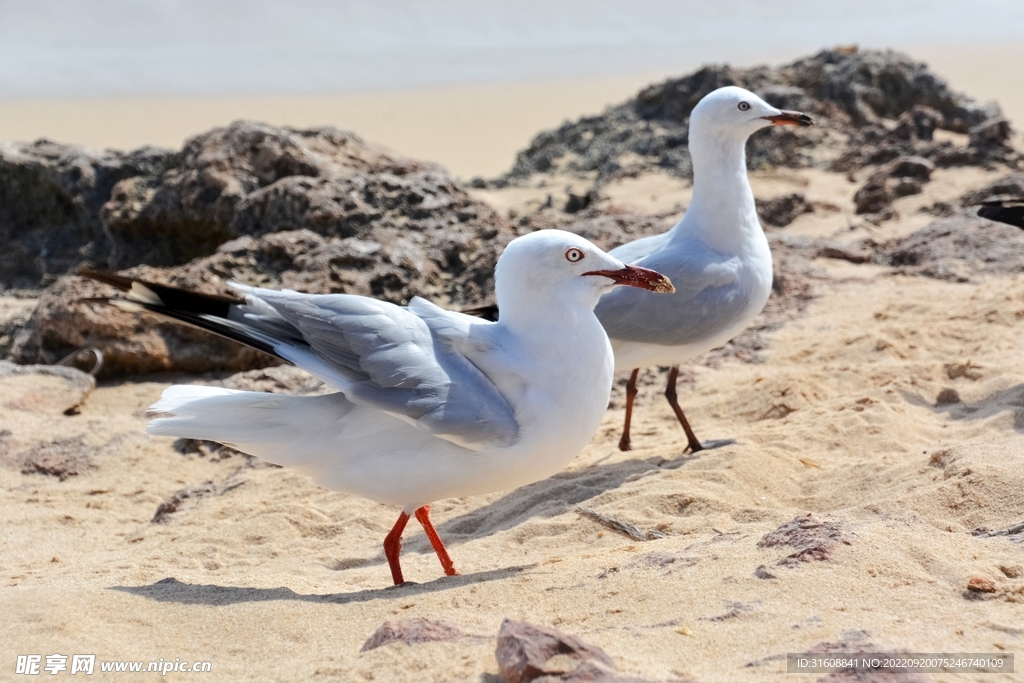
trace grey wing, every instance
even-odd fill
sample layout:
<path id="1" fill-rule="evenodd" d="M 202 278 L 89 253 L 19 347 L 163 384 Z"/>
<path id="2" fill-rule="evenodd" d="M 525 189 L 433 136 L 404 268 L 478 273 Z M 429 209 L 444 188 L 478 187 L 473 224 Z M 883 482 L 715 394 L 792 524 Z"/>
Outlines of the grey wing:
<path id="1" fill-rule="evenodd" d="M 470 334 L 470 326 L 494 324 L 465 316 L 455 316 L 417 299 L 407 308 L 355 295 L 307 295 L 294 292 L 241 288 L 247 295 L 247 305 L 239 309 L 248 322 L 278 342 L 280 355 L 340 389 L 354 402 L 370 405 L 404 420 L 429 433 L 474 450 L 510 445 L 517 440 L 519 428 L 512 408 L 491 381 L 459 351 L 459 346 Z"/>
<path id="2" fill-rule="evenodd" d="M 665 243 L 668 237 L 668 233 L 657 234 L 632 241 L 619 246 L 609 251 L 608 253 L 626 264 L 635 264 L 640 260 L 659 250 Z"/>
<path id="3" fill-rule="evenodd" d="M 657 251 L 632 263 L 661 272 L 669 278 L 677 290 L 671 294 L 654 294 L 637 288 L 619 287 L 601 298 L 595 312 L 611 339 L 673 346 L 687 345 L 716 335 L 734 325 L 748 309 L 755 294 L 741 286 L 739 259 L 724 257 L 697 243 L 684 243 Z"/>

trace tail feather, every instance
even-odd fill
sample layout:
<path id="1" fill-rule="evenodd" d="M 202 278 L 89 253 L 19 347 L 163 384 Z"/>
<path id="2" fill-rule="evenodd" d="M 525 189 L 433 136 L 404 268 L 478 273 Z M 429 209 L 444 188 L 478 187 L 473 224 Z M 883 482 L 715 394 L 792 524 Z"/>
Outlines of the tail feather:
<path id="1" fill-rule="evenodd" d="M 146 434 L 216 441 L 250 454 L 281 465 L 300 466 L 308 464 L 310 453 L 296 448 L 296 444 L 313 443 L 355 407 L 340 393 L 315 396 L 306 396 L 240 391 L 214 387 L 177 385 L 164 390 L 160 400 L 149 408 L 149 412 L 162 415 L 148 422 Z"/>
<path id="2" fill-rule="evenodd" d="M 245 301 L 227 296 L 203 294 L 111 273 L 80 268 L 79 275 L 105 283 L 125 292 L 126 298 L 105 298 L 101 301 L 132 311 L 143 310 L 202 329 L 251 347 L 290 363 L 275 347 L 274 341 L 261 331 L 243 322 L 244 316 L 236 312 Z M 302 345 L 301 335 L 294 339 L 289 339 L 289 343 Z"/>

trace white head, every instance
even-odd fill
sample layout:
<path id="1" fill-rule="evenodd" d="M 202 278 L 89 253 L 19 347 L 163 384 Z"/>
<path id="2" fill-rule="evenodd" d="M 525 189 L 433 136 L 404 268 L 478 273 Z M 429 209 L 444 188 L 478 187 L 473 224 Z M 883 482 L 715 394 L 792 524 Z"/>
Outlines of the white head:
<path id="1" fill-rule="evenodd" d="M 556 302 L 583 310 L 593 310 L 601 296 L 619 285 L 633 286 L 655 292 L 673 292 L 674 288 L 666 277 L 652 270 L 624 264 L 582 237 L 565 231 L 551 229 L 528 234 L 511 241 L 499 258 L 495 271 L 496 298 L 502 322 L 506 321 L 520 311 L 537 310 L 547 304 Z"/>
<path id="2" fill-rule="evenodd" d="M 813 122 L 809 116 L 800 112 L 781 110 L 772 106 L 753 93 L 737 86 L 728 86 L 714 90 L 699 101 L 692 111 L 690 119 L 689 137 L 691 146 L 702 138 L 727 138 L 743 142 L 753 133 L 762 128 L 774 125 L 810 126 Z"/>

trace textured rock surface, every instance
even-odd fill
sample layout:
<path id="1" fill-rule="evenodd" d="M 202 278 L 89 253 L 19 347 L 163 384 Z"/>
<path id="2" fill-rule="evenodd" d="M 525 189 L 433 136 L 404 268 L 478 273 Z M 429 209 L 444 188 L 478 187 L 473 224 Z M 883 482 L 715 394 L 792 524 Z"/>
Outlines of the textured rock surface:
<path id="1" fill-rule="evenodd" d="M 414 617 L 395 621 L 385 621 L 365 642 L 359 652 L 365 652 L 396 642 L 412 645 L 426 642 L 451 641 L 467 637 L 466 633 L 450 622 L 419 617 Z"/>
<path id="2" fill-rule="evenodd" d="M 125 153 L 110 151 L 98 153 L 82 148 L 41 139 L 33 143 L 0 143 L 0 246 L 0 287 L 30 288 L 52 281 L 53 277 L 69 271 L 84 261 L 105 262 L 111 253 L 113 245 L 102 224 L 100 211 L 118 181 L 135 176 L 159 174 L 178 157 L 168 150 L 148 147 Z"/>
<path id="3" fill-rule="evenodd" d="M 81 209 L 81 216 L 98 210 L 103 226 L 67 234 L 78 247 L 79 260 L 64 259 L 64 269 L 89 260 L 110 267 L 136 266 L 127 272 L 152 281 L 208 292 L 225 293 L 227 280 L 320 293 L 341 292 L 368 295 L 401 304 L 418 294 L 444 305 L 457 306 L 480 300 L 490 292 L 497 255 L 515 233 L 512 227 L 485 205 L 474 200 L 439 167 L 394 156 L 336 129 L 297 131 L 240 121 L 189 140 L 181 152 L 139 174 L 106 186 L 112 197 L 98 209 L 96 200 Z M 98 346 L 106 353 L 106 374 L 249 369 L 275 362 L 258 353 L 183 326 L 76 300 L 112 294 L 106 287 L 67 275 L 47 289 L 26 327 L 12 333 L 10 356 L 21 363 L 50 363 L 84 345 Z M 17 281 L 17 272 L 0 270 L 0 280 Z"/>
<path id="4" fill-rule="evenodd" d="M 780 127 L 752 137 L 747 148 L 750 167 L 815 165 L 845 170 L 883 163 L 902 155 L 915 154 L 929 158 L 938 165 L 1016 163 L 1018 154 L 1005 143 L 1010 130 L 996 105 L 981 106 L 951 89 L 925 66 L 898 52 L 869 50 L 857 52 L 827 50 L 783 66 L 738 69 L 727 66 L 709 66 L 687 76 L 665 81 L 642 90 L 636 97 L 603 112 L 540 134 L 518 156 L 512 171 L 496 181 L 500 185 L 557 169 L 577 175 L 595 174 L 598 183 L 638 171 L 639 167 L 661 167 L 684 178 L 692 173 L 686 144 L 689 112 L 704 95 L 721 86 L 737 85 L 750 89 L 778 107 L 803 111 L 813 116 L 818 126 L 796 132 Z M 971 135 L 966 146 L 932 140 L 936 128 Z M 898 119 L 892 131 L 882 119 Z"/>
<path id="5" fill-rule="evenodd" d="M 939 219 L 906 237 L 877 246 L 875 260 L 897 268 L 902 273 L 956 281 L 969 281 L 971 274 L 994 273 L 1024 273 L 1024 230 L 975 216 L 972 210 L 968 209 L 950 217 Z"/>
<path id="6" fill-rule="evenodd" d="M 471 199 L 441 167 L 391 154 L 351 134 L 332 128 L 297 130 L 241 121 L 188 139 L 180 153 L 148 148 L 128 153 L 98 153 L 45 141 L 0 146 L 0 242 L 11 246 L 0 259 L 0 287 L 35 287 L 84 263 L 117 270 L 137 265 L 174 266 L 213 253 L 220 244 L 242 236 L 257 237 L 279 231 L 308 230 L 329 239 L 363 238 L 372 233 L 378 242 L 402 235 L 407 243 L 398 246 L 404 257 L 416 259 L 417 249 L 436 252 L 428 255 L 448 267 L 475 256 L 470 242 L 476 237 L 500 244 L 505 225 L 490 209 Z"/>

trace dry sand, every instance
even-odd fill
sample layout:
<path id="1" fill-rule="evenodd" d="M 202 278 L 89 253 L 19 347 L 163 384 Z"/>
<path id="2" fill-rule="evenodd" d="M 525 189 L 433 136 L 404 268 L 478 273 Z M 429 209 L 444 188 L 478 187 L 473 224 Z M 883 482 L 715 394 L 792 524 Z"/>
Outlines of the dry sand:
<path id="1" fill-rule="evenodd" d="M 323 490 L 290 469 L 255 467 L 240 456 L 176 452 L 170 439 L 144 436 L 145 410 L 168 384 L 202 378 L 167 377 L 104 384 L 92 392 L 76 415 L 65 415 L 68 391 L 55 380 L 41 387 L 11 380 L 0 384 L 0 522 L 5 530 L 0 572 L 5 677 L 11 677 L 16 654 L 96 654 L 99 660 L 205 660 L 213 663 L 209 681 L 498 681 L 494 638 L 505 616 L 558 627 L 605 649 L 624 675 L 706 681 L 815 680 L 820 676 L 785 674 L 784 654 L 826 643 L 866 641 L 882 649 L 918 652 L 1020 652 L 1024 636 L 1024 547 L 1020 536 L 974 537 L 974 528 L 1002 529 L 1024 521 L 1024 275 L 974 276 L 965 284 L 894 275 L 883 267 L 818 260 L 827 276 L 805 314 L 765 336 L 764 363 L 724 362 L 716 368 L 694 365 L 680 399 L 701 439 L 736 441 L 693 456 L 660 391 L 663 376 L 649 373 L 636 407 L 632 453 L 619 453 L 621 384 L 598 435 L 563 474 L 515 491 L 436 503 L 432 514 L 462 575 L 445 579 L 422 532 L 410 525 L 402 557 L 409 585 L 393 589 L 380 545 L 398 511 L 351 496 Z M 755 191 L 763 198 L 793 190 L 835 207 L 797 218 L 785 231 L 816 236 L 903 235 L 926 223 L 914 206 L 935 200 L 928 195 L 902 198 L 896 207 L 905 218 L 875 228 L 853 220 L 849 202 L 856 185 L 838 176 L 809 171 L 754 174 Z M 360 647 L 382 622 L 411 617 L 447 620 L 474 637 L 416 645 L 392 644 L 361 654 Z M 610 188 L 611 201 L 670 219 L 687 200 L 685 183 L 655 175 Z M 765 535 L 810 511 L 830 525 L 834 542 L 818 538 L 818 561 L 785 561 L 799 548 L 757 545 Z M 938 171 L 925 191 L 958 194 L 989 179 L 982 171 Z M 666 536 L 639 542 L 602 526 L 574 510 L 578 505 Z M 488 194 L 498 207 L 522 211 L 541 189 Z M 189 486 L 193 494 L 160 524 L 152 522 L 158 507 Z M 1019 675 L 927 675 L 933 681 L 1020 681 Z M 62 479 L 29 469 L 62 463 L 78 472 Z M 969 581 L 990 580 L 993 593 L 968 592 Z"/>
<path id="2" fill-rule="evenodd" d="M 1024 521 L 1024 276 L 978 277 L 965 284 L 895 276 L 882 267 L 821 260 L 831 277 L 805 315 L 767 336 L 766 363 L 695 367 L 681 398 L 702 439 L 736 439 L 736 443 L 691 456 L 657 385 L 645 388 L 638 401 L 632 454 L 616 450 L 621 411 L 610 410 L 597 437 L 565 473 L 517 491 L 437 503 L 433 514 L 463 576 L 444 579 L 422 533 L 411 528 L 403 553 L 407 577 L 420 584 L 392 589 L 380 545 L 397 511 L 350 496 L 322 490 L 289 469 L 249 468 L 242 458 L 177 453 L 170 440 L 143 436 L 144 410 L 173 379 L 101 385 L 75 416 L 63 416 L 64 403 L 8 386 L 3 399 L 4 467 L 0 469 L 5 540 L 0 575 L 7 621 L 6 667 L 16 654 L 87 653 L 106 659 L 211 660 L 218 680 L 486 680 L 497 671 L 493 639 L 504 616 L 560 627 L 604 648 L 626 673 L 657 679 L 684 676 L 703 681 L 761 680 L 783 675 L 784 663 L 772 658 L 863 631 L 878 647 L 921 652 L 998 652 L 1018 649 L 1024 634 L 1024 547 L 1004 537 L 976 538 L 969 532 L 979 526 L 999 529 Z M 807 511 L 836 522 L 848 544 L 837 544 L 828 560 L 780 566 L 794 548 L 758 548 L 762 536 Z M 383 621 L 414 616 L 447 620 L 482 638 L 409 646 L 399 643 L 361 654 L 360 646 Z M 14 455 L 59 438 L 90 461 L 66 479 L 20 471 Z M 579 504 L 667 537 L 640 543 L 602 527 L 573 510 Z M 151 521 L 158 507 L 183 488 L 207 486 L 207 495 L 188 499 L 164 524 Z M 995 594 L 968 593 L 973 576 L 993 581 Z M 955 389 L 962 402 L 936 404 L 944 389 Z M 1013 680 L 1008 676 L 978 675 L 934 680 Z M 776 578 L 756 577 L 761 564 Z"/>

